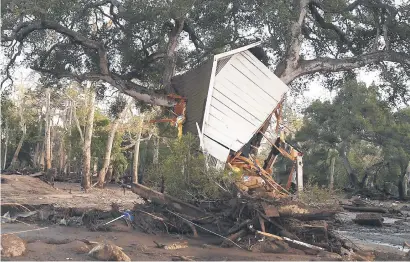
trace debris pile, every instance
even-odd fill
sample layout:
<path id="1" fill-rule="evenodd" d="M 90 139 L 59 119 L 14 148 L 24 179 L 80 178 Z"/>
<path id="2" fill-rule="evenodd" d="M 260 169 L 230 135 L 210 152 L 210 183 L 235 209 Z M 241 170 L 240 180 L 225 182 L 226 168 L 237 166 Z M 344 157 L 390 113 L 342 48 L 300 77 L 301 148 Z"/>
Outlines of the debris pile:
<path id="1" fill-rule="evenodd" d="M 192 234 L 195 238 L 210 234 L 215 235 L 221 239 L 219 244 L 224 247 L 237 247 L 254 252 L 289 253 L 315 255 L 334 260 L 338 260 L 350 258 L 357 260 L 373 260 L 373 253 L 363 252 L 353 244 L 336 233 L 333 229 L 333 222 L 339 207 L 329 208 L 325 210 L 312 208 L 298 201 L 287 198 L 270 199 L 244 195 L 224 201 L 217 201 L 209 204 L 208 208 L 202 209 L 180 201 L 172 197 L 138 185 L 133 185 L 133 191 L 145 192 L 146 205 L 136 204 L 133 211 L 134 215 L 133 225 L 147 233 L 156 234 L 161 232 L 185 234 Z"/>

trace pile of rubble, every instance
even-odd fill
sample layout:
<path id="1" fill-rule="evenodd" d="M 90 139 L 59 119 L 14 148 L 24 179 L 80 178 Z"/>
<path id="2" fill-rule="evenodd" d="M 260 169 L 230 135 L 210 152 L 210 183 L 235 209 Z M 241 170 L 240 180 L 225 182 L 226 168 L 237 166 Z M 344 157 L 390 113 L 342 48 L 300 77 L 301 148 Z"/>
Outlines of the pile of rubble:
<path id="1" fill-rule="evenodd" d="M 211 234 L 220 238 L 219 244 L 224 247 L 236 247 L 254 252 L 289 253 L 315 255 L 333 260 L 351 259 L 356 260 L 372 260 L 375 256 L 371 253 L 362 251 L 352 243 L 337 234 L 333 229 L 333 222 L 340 207 L 331 208 L 326 210 L 312 208 L 298 201 L 288 198 L 272 199 L 244 196 L 223 201 L 209 202 L 207 208 L 202 208 L 183 202 L 168 195 L 157 192 L 140 185 L 133 185 L 132 190 L 147 200 L 147 204 L 136 204 L 133 211 L 133 225 L 147 233 L 153 234 L 166 232 L 170 233 L 191 234 L 195 237 L 199 237 Z"/>

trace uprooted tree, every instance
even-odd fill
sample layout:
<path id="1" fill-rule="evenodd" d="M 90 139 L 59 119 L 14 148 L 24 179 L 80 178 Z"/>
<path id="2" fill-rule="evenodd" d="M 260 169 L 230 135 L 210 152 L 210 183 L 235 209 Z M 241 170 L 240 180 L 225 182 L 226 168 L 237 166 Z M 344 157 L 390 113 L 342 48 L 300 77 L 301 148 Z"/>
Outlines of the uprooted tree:
<path id="1" fill-rule="evenodd" d="M 408 40 L 410 32 L 410 4 L 405 2 L 398 6 L 391 1 L 374 0 L 336 1 L 306 0 L 285 1 L 249 0 L 225 0 L 221 1 L 201 0 L 148 1 L 134 0 L 73 1 L 51 0 L 40 0 L 34 5 L 25 0 L 2 1 L 2 30 L 1 41 L 8 59 L 2 86 L 10 82 L 12 68 L 20 55 L 24 55 L 23 64 L 54 79 L 68 78 L 80 81 L 88 80 L 101 82 L 110 85 L 142 102 L 165 106 L 174 104 L 163 94 L 173 92 L 170 82 L 175 72 L 192 66 L 218 52 L 240 46 L 258 39 L 262 40 L 263 46 L 272 59 L 262 53 L 260 57 L 275 66 L 274 71 L 284 82 L 295 86 L 306 82 L 308 76 L 317 73 L 326 74 L 331 83 L 343 76 L 331 73 L 366 67 L 380 70 L 386 83 L 386 90 L 392 98 L 405 98 L 409 95 L 406 86 L 410 73 L 410 45 Z M 184 39 L 189 39 L 189 45 L 182 44 Z"/>

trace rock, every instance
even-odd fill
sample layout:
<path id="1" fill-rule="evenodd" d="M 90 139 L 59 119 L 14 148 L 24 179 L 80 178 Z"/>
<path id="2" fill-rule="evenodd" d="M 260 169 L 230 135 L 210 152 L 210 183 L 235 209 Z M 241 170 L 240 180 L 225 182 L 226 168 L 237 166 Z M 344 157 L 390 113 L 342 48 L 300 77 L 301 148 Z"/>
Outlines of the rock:
<path id="1" fill-rule="evenodd" d="M 64 244 L 64 248 L 65 247 L 75 253 L 80 254 L 88 253 L 91 249 L 91 247 L 85 243 L 81 241 L 77 240 L 70 242 L 66 244 Z"/>
<path id="2" fill-rule="evenodd" d="M 111 243 L 98 243 L 88 254 L 98 260 L 103 261 L 131 261 L 131 260 L 122 250 L 122 248 L 115 245 Z"/>
<path id="3" fill-rule="evenodd" d="M 26 250 L 27 245 L 25 241 L 19 237 L 13 234 L 8 234 L 6 235 L 1 235 L 1 256 L 4 257 L 15 257 L 23 255 Z"/>

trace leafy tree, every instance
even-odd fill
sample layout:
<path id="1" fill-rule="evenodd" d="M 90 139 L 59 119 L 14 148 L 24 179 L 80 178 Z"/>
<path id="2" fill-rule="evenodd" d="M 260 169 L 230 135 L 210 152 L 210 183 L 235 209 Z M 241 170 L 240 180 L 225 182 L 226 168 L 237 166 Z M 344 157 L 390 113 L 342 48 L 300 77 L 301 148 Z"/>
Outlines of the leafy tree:
<path id="1" fill-rule="evenodd" d="M 409 64 L 410 5 L 407 0 L 397 5 L 391 0 L 341 0 L 335 1 L 313 0 L 280 1 L 262 0 L 184 0 L 162 1 L 128 0 L 86 1 L 40 0 L 34 5 L 24 0 L 4 0 L 2 4 L 2 32 L 1 41 L 8 59 L 2 86 L 10 77 L 10 71 L 18 56 L 24 54 L 23 64 L 54 79 L 68 78 L 80 81 L 99 81 L 112 86 L 142 102 L 166 106 L 174 104 L 163 94 L 173 92 L 169 82 L 175 72 L 188 68 L 215 53 L 253 42 L 257 39 L 261 40 L 268 53 L 259 52 L 261 59 L 275 66 L 274 71 L 285 83 L 297 86 L 306 83 L 307 77 L 317 73 L 325 74 L 330 86 L 335 86 L 343 75 L 334 72 L 349 72 L 357 68 L 379 69 L 382 73 L 381 77 L 386 80 L 385 90 L 394 98 L 408 96 Z"/>
<path id="2" fill-rule="evenodd" d="M 370 177 L 375 178 L 371 181 L 374 184 L 376 178 L 381 172 L 383 177 L 395 181 L 400 185 L 406 173 L 406 168 L 410 159 L 410 150 L 408 146 L 410 139 L 408 134 L 410 130 L 408 112 L 407 108 L 395 112 L 382 100 L 377 86 L 366 87 L 363 83 L 358 83 L 354 80 L 348 80 L 341 87 L 333 101 L 315 101 L 307 108 L 303 126 L 296 136 L 296 140 L 301 142 L 305 153 L 305 163 L 306 173 L 314 174 L 313 169 L 317 169 L 316 174 L 329 174 L 329 163 L 327 159 L 336 152 L 339 158 L 335 165 L 343 166 L 352 186 L 358 188 L 367 186 Z M 327 176 L 319 176 L 322 183 L 327 180 Z"/>

